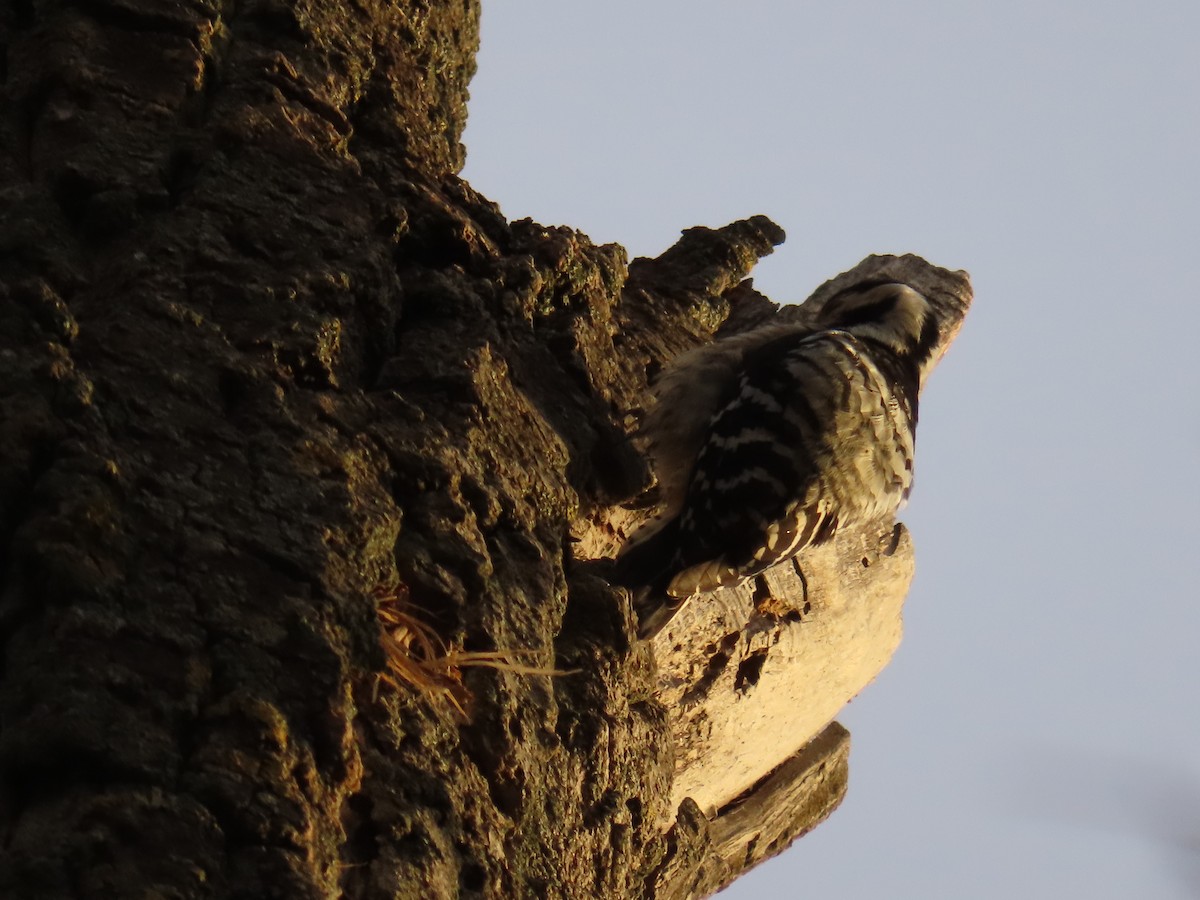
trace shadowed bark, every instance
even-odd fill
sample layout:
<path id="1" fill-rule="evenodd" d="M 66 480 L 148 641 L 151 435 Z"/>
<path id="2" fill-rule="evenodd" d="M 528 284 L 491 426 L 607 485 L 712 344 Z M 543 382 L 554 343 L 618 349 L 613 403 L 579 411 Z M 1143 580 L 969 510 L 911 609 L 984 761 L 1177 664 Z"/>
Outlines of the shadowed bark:
<path id="1" fill-rule="evenodd" d="M 784 235 L 765 217 L 688 233 L 660 259 L 634 261 L 567 228 L 509 221 L 459 178 L 466 96 L 479 31 L 477 2 L 301 4 L 95 0 L 69 5 L 13 2 L 0 16 L 5 96 L 0 132 L 0 897 L 682 897 L 708 894 L 827 816 L 845 789 L 847 737 L 822 711 L 776 760 L 706 798 L 678 784 L 710 784 L 694 713 L 729 705 L 720 685 L 760 649 L 700 608 L 669 633 L 678 648 L 636 642 L 627 598 L 603 579 L 605 558 L 642 513 L 619 508 L 652 482 L 630 437 L 650 376 L 682 349 L 777 314 L 743 279 Z M 484 666 L 462 668 L 467 717 L 439 693 L 385 682 L 378 589 L 404 597 L 447 644 L 468 652 L 501 651 L 544 674 Z M 970 296 L 964 278 L 910 258 L 878 258 L 865 267 L 896 266 L 945 299 L 948 342 Z M 731 661 L 678 704 L 661 674 L 709 664 L 708 628 Z M 715 606 L 761 616 L 771 604 L 733 596 Z M 755 626 L 760 639 L 797 622 L 783 614 Z"/>

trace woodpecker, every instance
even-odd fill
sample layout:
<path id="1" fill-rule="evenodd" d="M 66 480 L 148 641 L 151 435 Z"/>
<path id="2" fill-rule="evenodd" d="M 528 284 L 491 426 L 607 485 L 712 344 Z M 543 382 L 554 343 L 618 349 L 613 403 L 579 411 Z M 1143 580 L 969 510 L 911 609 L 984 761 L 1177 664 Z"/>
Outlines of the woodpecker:
<path id="1" fill-rule="evenodd" d="M 822 306 L 814 322 L 803 325 L 769 325 L 725 339 L 685 354 L 658 379 L 655 402 L 641 426 L 664 500 L 660 517 L 639 530 L 618 553 L 613 580 L 631 589 L 643 639 L 657 634 L 687 598 L 743 582 L 807 548 L 830 541 L 840 529 L 889 518 L 901 507 L 911 491 L 919 392 L 936 359 L 939 337 L 936 318 L 927 298 L 906 283 L 872 279 L 841 290 Z"/>

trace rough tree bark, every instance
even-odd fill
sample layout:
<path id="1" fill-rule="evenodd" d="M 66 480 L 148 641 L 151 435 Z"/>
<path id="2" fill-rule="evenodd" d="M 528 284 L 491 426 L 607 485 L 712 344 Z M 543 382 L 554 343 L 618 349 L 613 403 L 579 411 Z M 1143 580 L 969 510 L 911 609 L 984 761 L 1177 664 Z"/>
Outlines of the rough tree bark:
<path id="1" fill-rule="evenodd" d="M 634 261 L 569 229 L 510 221 L 455 176 L 478 29 L 477 2 L 247 3 L 227 7 L 204 0 L 13 0 L 0 15 L 5 87 L 0 142 L 0 897 L 686 897 L 710 893 L 811 826 L 835 806 L 846 781 L 846 734 L 830 721 L 838 704 L 874 674 L 894 641 L 910 552 L 904 535 L 854 536 L 806 575 L 809 604 L 790 576 L 685 616 L 653 647 L 634 641 L 627 599 L 603 580 L 603 558 L 641 513 L 618 508 L 651 482 L 629 433 L 652 372 L 685 347 L 776 313 L 743 279 L 784 235 L 765 218 L 691 231 L 660 259 Z M 814 710 L 733 781 L 715 778 L 738 753 L 697 715 L 720 718 L 806 655 L 772 653 L 816 620 L 824 597 L 859 597 L 841 648 L 872 644 L 866 660 Z M 476 666 L 462 670 L 472 701 L 466 718 L 437 694 L 384 684 L 377 588 L 402 592 L 446 641 L 467 651 L 500 651 L 563 676 Z M 964 278 L 908 257 L 864 262 L 900 271 L 943 299 L 949 340 L 970 296 Z M 872 625 L 870 594 L 881 583 L 893 610 Z M 821 664 L 836 675 L 845 654 Z"/>

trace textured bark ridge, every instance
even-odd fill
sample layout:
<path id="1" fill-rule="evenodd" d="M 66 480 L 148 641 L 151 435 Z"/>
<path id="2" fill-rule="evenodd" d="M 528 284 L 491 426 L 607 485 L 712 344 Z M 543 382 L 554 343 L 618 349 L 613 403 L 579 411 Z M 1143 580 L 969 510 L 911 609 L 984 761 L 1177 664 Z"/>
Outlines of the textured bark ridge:
<path id="1" fill-rule="evenodd" d="M 0 43 L 7 49 L 0 168 L 0 897 L 694 897 L 711 892 L 827 815 L 845 784 L 846 737 L 824 708 L 806 719 L 811 734 L 714 791 L 701 761 L 730 752 L 696 716 L 777 677 L 774 645 L 808 626 L 790 587 L 698 607 L 654 647 L 634 642 L 627 599 L 603 580 L 603 560 L 642 513 L 620 507 L 651 483 L 630 435 L 649 376 L 683 348 L 777 313 L 743 279 L 784 235 L 764 217 L 688 233 L 660 259 L 634 261 L 569 229 L 510 222 L 455 175 L 479 22 L 476 2 L 337 5 L 91 0 L 78 4 L 14 3 L 0 17 Z M 466 720 L 435 695 L 383 686 L 376 587 L 397 586 L 447 642 L 469 651 L 502 650 L 561 676 L 472 667 L 463 676 L 473 700 Z M 864 263 L 902 267 L 966 309 L 965 279 L 910 258 Z M 904 566 L 904 541 L 865 553 L 873 571 Z"/>

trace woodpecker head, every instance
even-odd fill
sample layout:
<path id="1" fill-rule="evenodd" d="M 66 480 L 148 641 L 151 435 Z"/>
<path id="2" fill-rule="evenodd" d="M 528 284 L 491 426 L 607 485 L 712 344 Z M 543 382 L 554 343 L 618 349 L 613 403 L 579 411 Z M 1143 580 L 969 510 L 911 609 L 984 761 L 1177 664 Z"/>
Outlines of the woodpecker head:
<path id="1" fill-rule="evenodd" d="M 842 290 L 825 303 L 818 316 L 820 327 L 845 331 L 861 339 L 889 348 L 899 359 L 916 364 L 922 386 L 926 376 L 938 360 L 939 330 L 933 308 L 926 297 L 907 284 L 891 281 L 869 280 Z"/>

